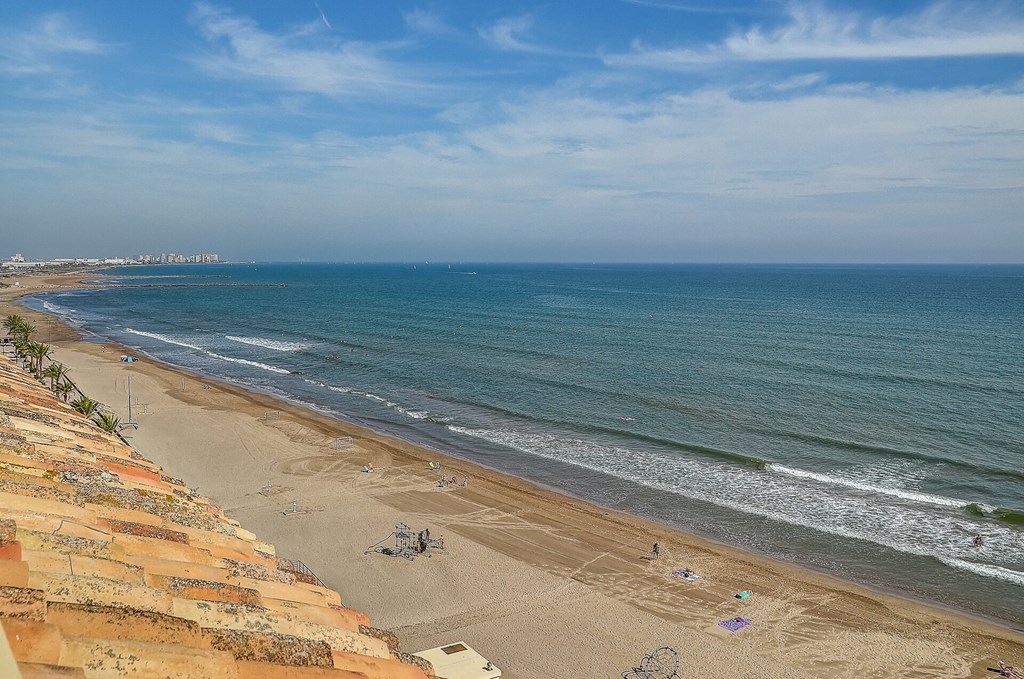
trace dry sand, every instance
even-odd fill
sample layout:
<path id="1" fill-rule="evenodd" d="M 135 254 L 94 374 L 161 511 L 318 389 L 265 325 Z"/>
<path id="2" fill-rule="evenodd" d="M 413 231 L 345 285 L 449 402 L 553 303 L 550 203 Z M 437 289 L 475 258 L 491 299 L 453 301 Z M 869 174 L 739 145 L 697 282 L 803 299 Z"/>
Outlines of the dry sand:
<path id="1" fill-rule="evenodd" d="M 228 515 L 278 547 L 279 555 L 303 561 L 351 606 L 368 613 L 376 626 L 396 630 L 408 652 L 463 639 L 502 669 L 508 679 L 614 677 L 638 664 L 645 652 L 667 645 L 679 651 L 684 677 L 995 677 L 995 660 L 1024 661 L 1024 635 L 974 618 L 876 592 L 805 569 L 753 555 L 544 490 L 527 483 L 269 397 L 171 368 L 145 358 L 134 364 L 119 363 L 120 347 L 76 341 L 73 331 L 51 321 L 56 359 L 71 367 L 71 377 L 85 393 L 126 414 L 126 377 L 132 375 L 133 410 L 140 429 L 123 432 L 140 452 L 221 505 Z M 399 522 L 443 536 L 450 553 L 406 560 L 363 551 L 387 536 Z M 441 460 L 445 472 L 471 476 L 468 488 L 438 488 L 438 473 L 425 469 L 429 460 Z M 0 313 L 34 317 L 45 333 L 45 319 L 12 303 L 19 291 L 0 289 Z M 23 290 L 75 284 L 75 278 L 22 277 Z M 732 634 L 717 623 L 735 616 L 750 618 L 754 625 Z M 690 566 L 703 576 L 696 583 L 673 579 L 672 569 Z M 659 562 L 647 556 L 656 539 L 664 548 Z M 353 436 L 352 448 L 335 449 L 337 436 Z M 371 475 L 360 470 L 367 462 L 383 469 Z M 741 602 L 732 595 L 746 589 L 754 596 Z M 264 419 L 267 411 L 279 411 L 279 418 Z M 286 513 L 297 499 L 299 513 Z"/>

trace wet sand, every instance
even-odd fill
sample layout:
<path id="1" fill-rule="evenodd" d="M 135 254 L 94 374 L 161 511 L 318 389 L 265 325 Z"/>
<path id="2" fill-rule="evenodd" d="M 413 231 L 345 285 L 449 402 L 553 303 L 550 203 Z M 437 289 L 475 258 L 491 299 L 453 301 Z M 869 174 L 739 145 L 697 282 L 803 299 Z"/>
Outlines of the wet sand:
<path id="1" fill-rule="evenodd" d="M 516 679 L 615 676 L 639 663 L 644 653 L 666 644 L 679 652 L 684 677 L 990 677 L 997 660 L 1024 661 L 1024 635 L 981 620 L 859 587 L 812 571 L 719 545 L 629 515 L 607 510 L 536 487 L 527 482 L 385 436 L 286 402 L 169 367 L 146 358 L 130 365 L 117 361 L 124 348 L 79 341 L 73 330 L 51 320 L 55 358 L 71 367 L 70 377 L 88 394 L 126 416 L 126 376 L 132 376 L 133 413 L 140 429 L 122 432 L 140 452 L 221 505 L 228 515 L 278 547 L 280 556 L 301 560 L 352 606 L 369 614 L 375 625 L 397 631 L 407 652 L 463 640 Z M 444 538 L 449 553 L 405 559 L 364 551 L 387 537 L 399 522 Z M 45 334 L 45 318 L 16 306 L 12 299 L 25 290 L 75 284 L 75 278 L 22 277 L 23 290 L 0 289 L 0 313 L 30 315 Z M 439 488 L 439 473 L 425 468 L 430 460 L 441 461 L 444 473 L 470 477 L 467 488 Z M 740 615 L 754 624 L 733 634 L 717 623 Z M 702 578 L 691 583 L 672 577 L 673 569 L 692 567 Z M 335 437 L 352 436 L 352 447 L 335 448 Z M 663 547 L 659 561 L 649 555 L 655 540 Z M 732 596 L 743 589 L 753 594 L 743 601 Z M 382 471 L 361 472 L 369 462 Z"/>

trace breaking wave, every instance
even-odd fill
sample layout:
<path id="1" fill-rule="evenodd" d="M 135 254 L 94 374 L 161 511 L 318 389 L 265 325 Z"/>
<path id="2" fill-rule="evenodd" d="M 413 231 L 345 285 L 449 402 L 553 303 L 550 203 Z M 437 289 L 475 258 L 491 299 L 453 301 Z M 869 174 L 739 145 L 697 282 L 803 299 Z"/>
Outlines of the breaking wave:
<path id="1" fill-rule="evenodd" d="M 236 342 L 283 352 L 297 351 L 309 347 L 308 343 L 298 342 L 292 342 L 280 340 L 274 340 L 256 337 L 248 337 L 225 335 L 226 339 Z"/>
<path id="2" fill-rule="evenodd" d="M 126 328 L 125 331 L 132 334 L 148 337 L 166 343 L 179 346 L 193 350 L 216 359 L 234 363 L 246 365 L 280 374 L 289 374 L 290 371 L 279 367 L 268 364 L 235 357 L 226 356 L 209 350 L 197 345 L 179 340 L 157 333 L 135 330 L 131 328 Z"/>

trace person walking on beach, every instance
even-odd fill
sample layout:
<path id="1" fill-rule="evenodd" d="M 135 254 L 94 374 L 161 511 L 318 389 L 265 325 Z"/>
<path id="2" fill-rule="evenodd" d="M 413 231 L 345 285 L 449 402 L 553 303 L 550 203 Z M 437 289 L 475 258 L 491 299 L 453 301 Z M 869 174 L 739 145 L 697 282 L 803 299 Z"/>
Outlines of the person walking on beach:
<path id="1" fill-rule="evenodd" d="M 659 542 L 655 542 L 652 548 L 652 554 L 654 560 L 660 560 L 661 547 Z"/>

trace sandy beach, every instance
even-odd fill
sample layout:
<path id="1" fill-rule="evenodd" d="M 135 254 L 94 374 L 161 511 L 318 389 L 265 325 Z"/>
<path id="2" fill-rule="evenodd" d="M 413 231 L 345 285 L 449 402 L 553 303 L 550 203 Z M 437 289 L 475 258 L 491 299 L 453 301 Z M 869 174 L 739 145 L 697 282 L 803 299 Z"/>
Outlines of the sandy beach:
<path id="1" fill-rule="evenodd" d="M 82 341 L 71 328 L 21 307 L 16 300 L 22 293 L 77 286 L 82 277 L 22 276 L 20 288 L 0 288 L 0 315 L 19 313 L 37 323 L 36 340 L 49 341 L 81 390 L 126 417 L 126 378 L 132 378 L 132 410 L 139 427 L 122 432 L 141 453 L 223 507 L 226 513 L 278 547 L 280 556 L 301 560 L 352 606 L 367 613 L 376 626 L 396 631 L 408 652 L 464 640 L 515 679 L 619 676 L 656 647 L 671 646 L 680 654 L 683 677 L 991 677 L 997 660 L 1024 663 L 1024 634 L 968 616 L 863 588 L 822 574 L 713 543 L 632 516 L 600 508 L 442 454 L 400 441 L 280 400 L 159 364 L 144 356 L 134 365 L 118 362 L 124 348 Z M 449 552 L 408 560 L 365 551 L 387 538 L 399 522 L 443 538 Z M 470 478 L 467 487 L 441 488 L 427 463 L 437 460 L 444 473 Z M 732 633 L 718 623 L 741 615 L 753 623 Z M 701 578 L 690 582 L 672 576 L 679 569 L 692 568 Z M 335 447 L 337 437 L 352 437 L 351 446 Z M 659 560 L 650 555 L 655 541 L 663 547 Z M 752 595 L 742 601 L 733 594 L 746 590 Z M 361 471 L 367 463 L 379 468 L 371 474 Z"/>

